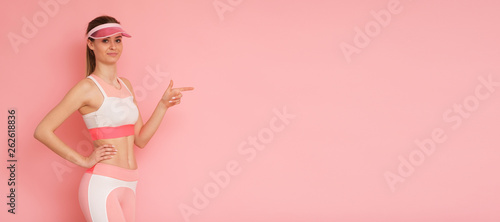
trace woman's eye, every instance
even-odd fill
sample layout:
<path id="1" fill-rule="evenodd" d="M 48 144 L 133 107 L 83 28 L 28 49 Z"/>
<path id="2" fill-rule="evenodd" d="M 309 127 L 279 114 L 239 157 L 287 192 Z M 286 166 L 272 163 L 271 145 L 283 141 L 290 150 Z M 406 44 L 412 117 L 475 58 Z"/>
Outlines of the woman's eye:
<path id="1" fill-rule="evenodd" d="M 107 39 L 103 39 L 102 42 L 107 43 L 109 41 Z"/>
<path id="2" fill-rule="evenodd" d="M 119 43 L 121 42 L 121 39 L 117 39 L 116 42 Z"/>

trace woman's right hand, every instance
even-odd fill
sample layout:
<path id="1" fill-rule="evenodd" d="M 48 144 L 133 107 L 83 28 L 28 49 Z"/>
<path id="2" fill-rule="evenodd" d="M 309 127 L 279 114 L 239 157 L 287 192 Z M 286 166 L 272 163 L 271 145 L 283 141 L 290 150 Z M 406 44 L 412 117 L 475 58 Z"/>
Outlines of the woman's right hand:
<path id="1" fill-rule="evenodd" d="M 84 159 L 83 167 L 87 168 L 91 168 L 93 166 L 97 163 L 103 160 L 110 159 L 117 153 L 117 149 L 114 148 L 114 145 L 110 144 L 104 144 L 104 145 L 97 147 L 89 156 Z"/>

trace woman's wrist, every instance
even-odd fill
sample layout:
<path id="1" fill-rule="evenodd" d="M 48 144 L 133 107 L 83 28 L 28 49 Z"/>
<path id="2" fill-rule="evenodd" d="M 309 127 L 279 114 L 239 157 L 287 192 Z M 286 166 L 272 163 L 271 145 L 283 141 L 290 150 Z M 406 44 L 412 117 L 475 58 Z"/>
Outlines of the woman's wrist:
<path id="1" fill-rule="evenodd" d="M 77 159 L 74 163 L 79 166 L 84 168 L 88 168 L 87 165 L 87 161 L 88 163 L 87 159 L 89 158 L 81 155 L 79 155 Z"/>
<path id="2" fill-rule="evenodd" d="M 170 104 L 168 104 L 168 101 L 164 101 L 162 98 L 159 102 L 159 107 L 165 110 L 166 111 L 170 106 Z"/>

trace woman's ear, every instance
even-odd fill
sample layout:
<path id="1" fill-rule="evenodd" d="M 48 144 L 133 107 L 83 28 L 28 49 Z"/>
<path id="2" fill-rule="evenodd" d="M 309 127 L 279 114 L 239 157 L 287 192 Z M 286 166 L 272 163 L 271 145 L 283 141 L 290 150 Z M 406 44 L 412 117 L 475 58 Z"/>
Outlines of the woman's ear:
<path id="1" fill-rule="evenodd" d="M 87 39 L 87 44 L 89 48 L 89 49 L 94 50 L 94 42 L 89 39 Z"/>

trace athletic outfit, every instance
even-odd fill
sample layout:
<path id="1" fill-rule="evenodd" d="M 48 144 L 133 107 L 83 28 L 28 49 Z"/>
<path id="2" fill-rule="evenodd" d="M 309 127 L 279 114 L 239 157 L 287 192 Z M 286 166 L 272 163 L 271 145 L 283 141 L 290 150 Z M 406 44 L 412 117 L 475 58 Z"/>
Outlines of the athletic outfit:
<path id="1" fill-rule="evenodd" d="M 101 163 L 98 163 L 86 171 L 83 176 L 80 184 L 79 195 L 80 206 L 87 221 L 92 222 L 114 222 L 135 221 L 135 192 L 138 179 L 138 169 L 132 170 L 113 165 Z M 117 89 L 97 76 L 92 74 L 86 77 L 92 80 L 98 87 L 104 98 L 103 102 L 97 111 L 82 115 L 84 121 L 90 133 L 92 140 L 117 138 L 134 135 L 134 125 L 138 118 L 138 107 L 134 104 L 132 93 L 119 77 L 118 78 L 121 88 Z"/>

